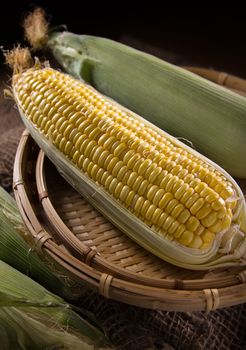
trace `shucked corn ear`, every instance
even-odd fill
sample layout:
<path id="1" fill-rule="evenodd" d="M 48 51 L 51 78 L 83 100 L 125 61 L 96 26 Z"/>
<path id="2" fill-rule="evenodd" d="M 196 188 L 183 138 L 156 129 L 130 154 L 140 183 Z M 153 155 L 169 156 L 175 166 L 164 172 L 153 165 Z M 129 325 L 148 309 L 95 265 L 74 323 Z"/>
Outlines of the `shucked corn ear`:
<path id="1" fill-rule="evenodd" d="M 139 114 L 172 135 L 178 137 L 182 137 L 192 142 L 196 149 L 220 165 L 232 175 L 246 179 L 246 98 L 228 90 L 190 72 L 155 57 L 122 44 L 103 38 L 84 35 L 77 35 L 67 32 L 51 33 L 47 45 L 52 51 L 55 57 L 65 70 L 76 77 L 85 80 L 99 91 Z"/>
<path id="2" fill-rule="evenodd" d="M 34 68 L 13 76 L 13 92 L 22 118 L 28 130 L 39 145 L 58 168 L 63 176 L 93 205 L 120 229 L 152 253 L 174 264 L 193 269 L 203 269 L 211 267 L 246 263 L 245 257 L 246 249 L 246 214 L 244 197 L 236 182 L 222 169 L 195 151 L 134 113 L 122 107 L 98 93 L 94 89 L 67 75 L 49 68 Z"/>

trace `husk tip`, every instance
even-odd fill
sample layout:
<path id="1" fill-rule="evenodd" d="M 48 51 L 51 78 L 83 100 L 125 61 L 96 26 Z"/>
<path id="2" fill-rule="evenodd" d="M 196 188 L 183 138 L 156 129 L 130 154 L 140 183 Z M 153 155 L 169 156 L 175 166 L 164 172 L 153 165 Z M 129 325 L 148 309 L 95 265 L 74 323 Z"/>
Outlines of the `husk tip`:
<path id="1" fill-rule="evenodd" d="M 46 18 L 45 10 L 39 7 L 36 7 L 33 11 L 33 12 L 27 14 L 23 21 L 24 35 L 26 39 L 30 44 L 33 49 L 36 50 L 43 48 L 45 46 L 48 39 L 48 32 L 49 24 Z"/>
<path id="2" fill-rule="evenodd" d="M 16 74 L 21 72 L 33 66 L 34 62 L 29 49 L 28 48 L 24 48 L 19 45 L 18 45 L 11 50 L 3 52 L 5 57 L 5 61 L 8 66 L 13 70 L 13 74 Z"/>

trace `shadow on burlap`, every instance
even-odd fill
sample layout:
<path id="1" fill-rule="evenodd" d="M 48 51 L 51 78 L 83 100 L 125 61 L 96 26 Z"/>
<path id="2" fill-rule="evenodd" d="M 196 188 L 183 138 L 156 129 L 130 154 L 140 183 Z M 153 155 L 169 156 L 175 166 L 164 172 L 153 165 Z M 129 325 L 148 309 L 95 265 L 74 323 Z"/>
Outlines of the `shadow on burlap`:
<path id="1" fill-rule="evenodd" d="M 81 306 L 94 313 L 99 322 L 102 324 L 106 332 L 117 349 L 126 350 L 142 350 L 146 349 L 177 350 L 200 350 L 204 349 L 209 350 L 246 350 L 246 304 L 211 312 L 207 314 L 203 312 L 188 313 L 168 312 L 154 310 L 140 309 L 135 307 L 122 304 L 111 300 L 107 300 L 93 292 L 88 292 L 80 302 Z M 19 119 L 18 114 L 11 100 L 4 100 L 1 95 L 0 102 L 0 184 L 9 191 L 11 191 L 13 165 L 15 153 L 21 133 L 24 129 Z"/>

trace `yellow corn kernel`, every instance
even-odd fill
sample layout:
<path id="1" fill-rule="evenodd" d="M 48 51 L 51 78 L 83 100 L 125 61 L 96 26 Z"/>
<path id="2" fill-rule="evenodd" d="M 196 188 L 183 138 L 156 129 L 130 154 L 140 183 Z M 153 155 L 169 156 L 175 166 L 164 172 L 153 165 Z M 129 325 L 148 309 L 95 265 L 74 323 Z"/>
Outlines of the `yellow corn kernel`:
<path id="1" fill-rule="evenodd" d="M 174 233 L 174 236 L 176 239 L 180 237 L 185 230 L 186 229 L 184 225 L 182 224 L 181 223 Z"/>
<path id="2" fill-rule="evenodd" d="M 215 238 L 215 234 L 212 232 L 208 230 L 204 230 L 206 231 L 201 235 L 201 237 L 204 243 L 212 244 L 210 243 L 213 242 L 214 238 Z"/>
<path id="3" fill-rule="evenodd" d="M 194 237 L 194 234 L 191 232 L 187 230 L 185 230 L 179 238 L 178 241 L 182 244 L 186 246 L 189 246 L 191 243 Z"/>
<path id="4" fill-rule="evenodd" d="M 189 245 L 190 248 L 200 249 L 203 243 L 203 242 L 200 236 L 195 235 L 193 239 Z"/>
<path id="5" fill-rule="evenodd" d="M 192 216 L 187 220 L 186 225 L 187 229 L 192 232 L 195 232 L 199 226 L 200 224 L 199 220 L 196 217 Z"/>
<path id="6" fill-rule="evenodd" d="M 170 193 L 168 192 L 164 194 L 158 205 L 160 209 L 164 209 L 167 205 L 172 198 L 173 200 L 173 195 Z"/>

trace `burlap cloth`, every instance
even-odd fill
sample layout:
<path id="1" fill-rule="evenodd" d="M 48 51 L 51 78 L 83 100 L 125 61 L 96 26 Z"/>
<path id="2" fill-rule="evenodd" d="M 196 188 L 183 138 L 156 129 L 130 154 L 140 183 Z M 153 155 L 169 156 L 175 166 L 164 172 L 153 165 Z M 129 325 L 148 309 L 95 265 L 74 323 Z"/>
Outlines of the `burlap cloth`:
<path id="1" fill-rule="evenodd" d="M 210 350 L 241 350 L 246 349 L 246 304 L 211 312 L 207 314 L 203 312 L 188 313 L 168 312 L 154 310 L 140 309 L 135 307 L 122 304 L 111 300 L 107 300 L 93 292 L 89 292 L 81 301 L 81 306 L 93 312 L 97 318 L 102 324 L 106 332 L 117 349 L 135 350 L 152 349 L 198 350 L 203 349 Z M 12 100 L 4 99 L 1 91 L 0 104 L 0 185 L 11 191 L 13 165 L 16 148 L 23 128 Z M 6 76 L 1 79 L 3 86 L 3 81 L 7 81 Z"/>

